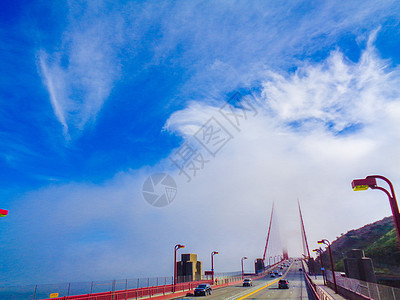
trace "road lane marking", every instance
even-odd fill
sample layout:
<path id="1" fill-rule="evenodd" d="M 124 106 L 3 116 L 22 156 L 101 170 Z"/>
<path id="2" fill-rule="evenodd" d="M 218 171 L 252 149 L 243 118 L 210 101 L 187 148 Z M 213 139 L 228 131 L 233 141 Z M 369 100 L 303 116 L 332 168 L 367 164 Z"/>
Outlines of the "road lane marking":
<path id="1" fill-rule="evenodd" d="M 282 279 L 285 278 L 291 268 L 294 263 L 294 260 L 289 267 L 288 269 L 283 276 L 260 288 L 248 294 L 237 299 L 237 300 L 241 300 L 247 298 L 252 295 L 268 287 Z"/>
<path id="2" fill-rule="evenodd" d="M 243 291 L 239 293 L 233 295 L 225 299 L 226 300 L 235 300 L 249 292 L 248 290 L 244 290 L 246 291 Z M 250 290 L 250 292 L 262 285 L 263 284 L 262 282 L 259 284 L 257 284 Z M 267 282 L 269 282 L 268 279 Z"/>

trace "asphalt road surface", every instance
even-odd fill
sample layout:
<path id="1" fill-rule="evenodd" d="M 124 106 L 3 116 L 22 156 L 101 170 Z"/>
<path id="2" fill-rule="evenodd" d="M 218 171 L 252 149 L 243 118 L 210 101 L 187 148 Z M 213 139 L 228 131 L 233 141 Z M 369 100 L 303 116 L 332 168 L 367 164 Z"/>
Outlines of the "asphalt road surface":
<path id="1" fill-rule="evenodd" d="M 209 300 L 214 299 L 237 300 L 248 299 L 248 300 L 255 299 L 313 299 L 308 297 L 304 275 L 299 269 L 302 268 L 301 262 L 295 261 L 290 267 L 279 271 L 284 273 L 283 277 L 272 278 L 268 276 L 253 281 L 253 287 L 244 287 L 240 284 L 234 286 L 226 287 L 218 289 L 214 289 L 211 296 L 202 296 L 194 297 L 194 296 L 179 298 L 182 299 L 205 299 Z M 283 278 L 289 280 L 289 289 L 278 289 L 278 281 Z"/>

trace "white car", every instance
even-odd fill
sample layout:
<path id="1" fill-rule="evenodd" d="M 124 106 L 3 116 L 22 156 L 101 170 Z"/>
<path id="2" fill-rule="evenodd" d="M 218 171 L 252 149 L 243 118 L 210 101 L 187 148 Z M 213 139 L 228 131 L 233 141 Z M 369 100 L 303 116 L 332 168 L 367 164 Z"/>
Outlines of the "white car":
<path id="1" fill-rule="evenodd" d="M 248 286 L 252 286 L 253 284 L 252 283 L 252 279 L 248 278 L 245 278 L 243 282 L 243 287 Z"/>

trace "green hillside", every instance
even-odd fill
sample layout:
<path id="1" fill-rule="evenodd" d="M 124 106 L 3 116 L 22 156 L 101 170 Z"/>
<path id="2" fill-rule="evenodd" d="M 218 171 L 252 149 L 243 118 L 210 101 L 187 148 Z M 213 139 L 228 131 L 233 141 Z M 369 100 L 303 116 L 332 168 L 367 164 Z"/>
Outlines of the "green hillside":
<path id="1" fill-rule="evenodd" d="M 399 270 L 400 268 L 400 252 L 397 239 L 397 236 L 394 228 L 391 230 L 365 249 L 366 256 L 372 258 L 374 263 L 377 274 L 380 270 L 380 273 L 393 274 L 400 274 Z"/>
<path id="2" fill-rule="evenodd" d="M 365 251 L 365 256 L 371 258 L 373 261 L 375 272 L 378 277 L 393 276 L 397 277 L 400 273 L 400 252 L 396 234 L 392 217 L 387 217 L 381 220 L 354 230 L 351 230 L 337 238 L 332 244 L 332 249 L 337 270 L 344 272 L 344 266 L 343 261 L 346 256 L 346 253 L 352 249 L 361 249 Z M 328 255 L 324 255 L 324 263 L 326 260 L 326 266 L 329 266 Z"/>

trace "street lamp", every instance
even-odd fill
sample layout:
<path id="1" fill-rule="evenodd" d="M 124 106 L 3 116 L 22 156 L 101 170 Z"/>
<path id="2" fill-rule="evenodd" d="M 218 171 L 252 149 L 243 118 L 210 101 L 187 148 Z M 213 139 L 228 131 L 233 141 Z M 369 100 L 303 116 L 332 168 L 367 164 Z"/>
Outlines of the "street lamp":
<path id="1" fill-rule="evenodd" d="M 327 239 L 323 239 L 317 242 L 319 244 L 324 244 L 328 246 L 328 248 L 330 259 L 331 268 L 333 277 L 334 285 L 335 289 L 335 293 L 338 293 L 336 279 L 335 271 L 334 266 L 333 258 L 331 248 L 331 244 Z"/>
<path id="2" fill-rule="evenodd" d="M 244 277 L 244 273 L 243 260 L 248 259 L 247 257 L 242 257 L 241 260 L 242 274 L 242 280 Z"/>
<path id="3" fill-rule="evenodd" d="M 323 264 L 323 260 L 322 255 L 323 251 L 322 248 L 318 248 L 320 249 L 315 249 L 312 251 L 319 253 L 320 263 L 321 261 L 321 267 L 323 276 L 323 280 L 325 286 L 326 285 L 325 276 L 325 270 Z"/>
<path id="4" fill-rule="evenodd" d="M 212 251 L 211 254 L 211 263 L 212 279 L 212 283 L 214 283 L 214 266 L 213 259 L 214 255 L 219 254 L 220 253 L 216 251 Z"/>
<path id="5" fill-rule="evenodd" d="M 351 184 L 354 191 L 367 190 L 368 188 L 381 190 L 381 191 L 385 192 L 389 199 L 390 204 L 392 212 L 394 222 L 396 229 L 398 241 L 400 247 L 400 215 L 398 206 L 393 186 L 389 179 L 385 177 L 378 175 L 371 175 L 363 179 L 359 179 L 353 180 Z M 384 188 L 377 186 L 376 179 L 380 179 L 385 181 L 390 187 L 390 192 Z"/>
<path id="6" fill-rule="evenodd" d="M 175 249 L 174 254 L 174 287 L 173 289 L 175 293 L 175 290 L 177 282 L 177 250 L 181 248 L 185 248 L 185 246 L 180 244 L 177 244 L 176 246 L 175 244 L 174 251 Z"/>

